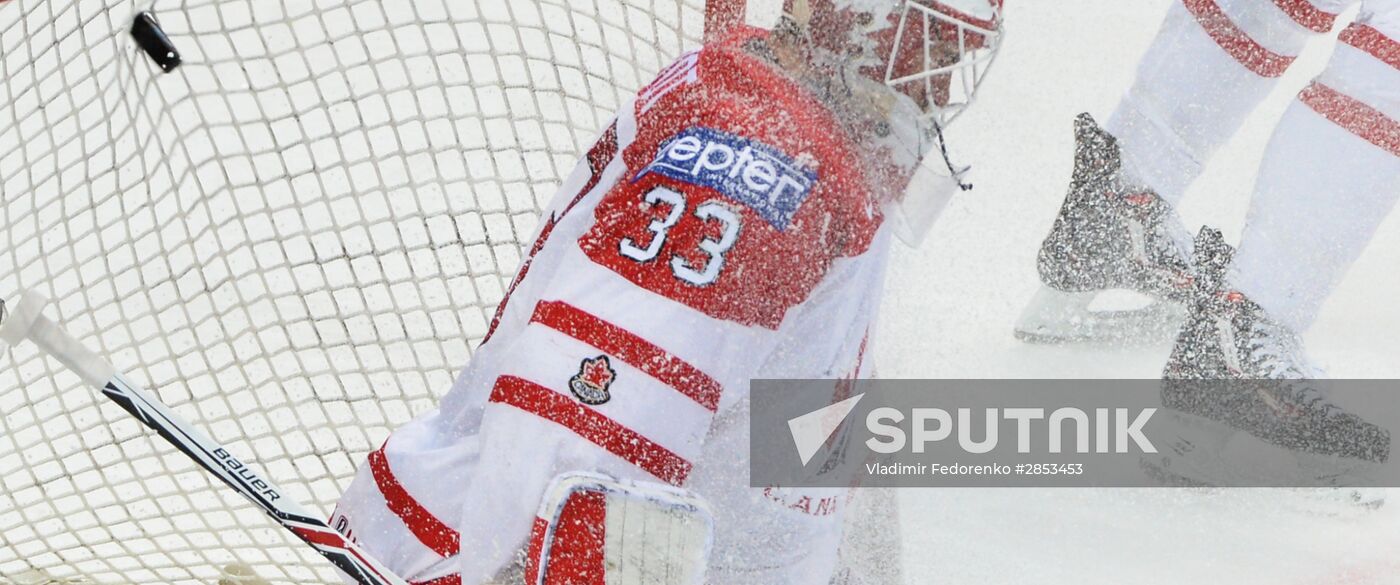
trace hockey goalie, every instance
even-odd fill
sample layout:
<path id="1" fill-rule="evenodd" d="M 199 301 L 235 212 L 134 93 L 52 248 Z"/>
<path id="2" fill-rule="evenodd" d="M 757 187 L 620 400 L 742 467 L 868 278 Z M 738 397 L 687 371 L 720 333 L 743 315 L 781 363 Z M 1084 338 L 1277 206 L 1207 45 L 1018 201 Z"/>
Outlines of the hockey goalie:
<path id="1" fill-rule="evenodd" d="M 869 375 L 867 350 L 891 241 L 897 231 L 911 237 L 963 183 L 942 145 L 942 129 L 969 104 L 999 45 L 1000 0 L 790 0 L 775 30 L 742 27 L 669 65 L 619 112 L 563 185 L 542 218 L 538 233 L 480 348 L 436 409 L 397 430 L 362 466 L 339 502 L 331 523 L 414 584 L 611 583 L 821 584 L 857 580 L 837 559 L 848 496 L 846 491 L 748 488 L 746 393 L 753 377 L 854 378 Z"/>

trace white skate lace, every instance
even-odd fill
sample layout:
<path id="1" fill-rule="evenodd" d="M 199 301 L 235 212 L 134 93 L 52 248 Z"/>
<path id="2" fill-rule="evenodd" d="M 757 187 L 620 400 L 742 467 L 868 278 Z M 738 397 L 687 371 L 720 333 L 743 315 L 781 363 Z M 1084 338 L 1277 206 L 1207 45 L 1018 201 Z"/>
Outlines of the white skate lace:
<path id="1" fill-rule="evenodd" d="M 1264 317 L 1258 315 L 1249 326 L 1248 355 L 1247 361 L 1251 370 L 1260 378 L 1286 381 L 1276 387 L 1288 401 L 1309 411 L 1328 416 L 1341 411 L 1310 381 L 1323 377 L 1320 369 L 1305 361 L 1301 341 L 1294 333 Z"/>

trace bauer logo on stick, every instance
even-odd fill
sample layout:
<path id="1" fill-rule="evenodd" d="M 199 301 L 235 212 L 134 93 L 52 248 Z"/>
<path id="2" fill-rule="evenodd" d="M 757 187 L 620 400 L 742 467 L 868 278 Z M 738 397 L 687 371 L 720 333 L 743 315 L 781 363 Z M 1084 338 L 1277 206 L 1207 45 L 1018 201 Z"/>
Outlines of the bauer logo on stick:
<path id="1" fill-rule="evenodd" d="M 570 379 L 569 384 L 572 393 L 582 402 L 589 405 L 598 405 L 608 402 L 610 398 L 609 388 L 616 376 L 616 372 L 611 368 L 609 358 L 605 355 L 601 355 L 595 358 L 584 359 L 581 363 L 579 373 Z"/>

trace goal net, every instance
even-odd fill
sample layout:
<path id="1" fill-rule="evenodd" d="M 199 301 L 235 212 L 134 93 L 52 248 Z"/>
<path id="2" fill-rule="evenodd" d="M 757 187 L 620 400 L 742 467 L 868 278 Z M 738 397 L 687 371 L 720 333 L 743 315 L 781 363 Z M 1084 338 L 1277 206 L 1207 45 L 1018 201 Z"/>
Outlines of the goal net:
<path id="1" fill-rule="evenodd" d="M 434 405 L 483 336 L 543 205 L 613 111 L 681 51 L 698 46 L 718 1 L 675 0 L 70 0 L 0 0 L 0 299 L 29 288 L 52 298 L 51 315 L 191 421 L 263 469 L 295 498 L 327 514 L 359 463 L 393 428 Z M 330 565 L 30 345 L 0 354 L 0 583 L 217 583 L 232 565 L 249 566 L 262 577 L 278 583 L 336 583 Z M 184 62 L 165 75 L 128 34 L 136 13 L 150 10 Z"/>

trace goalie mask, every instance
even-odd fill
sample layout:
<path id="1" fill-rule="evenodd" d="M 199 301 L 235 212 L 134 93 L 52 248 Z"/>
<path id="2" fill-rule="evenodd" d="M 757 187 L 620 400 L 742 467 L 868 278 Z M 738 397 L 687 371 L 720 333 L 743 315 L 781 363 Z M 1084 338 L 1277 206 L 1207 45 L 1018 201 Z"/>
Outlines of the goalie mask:
<path id="1" fill-rule="evenodd" d="M 844 56 L 865 77 L 887 85 L 913 101 L 925 119 L 944 129 L 971 104 L 1000 47 L 1002 22 L 1001 10 L 1002 0 L 786 0 L 788 18 L 806 30 L 812 43 L 825 51 Z"/>
<path id="2" fill-rule="evenodd" d="M 1002 37 L 1002 0 L 786 0 L 784 24 L 808 43 L 815 63 L 822 64 L 856 93 L 883 94 L 885 126 L 878 147 L 900 171 L 881 182 L 897 192 L 881 198 L 897 235 L 907 244 L 917 248 L 954 193 L 972 188 L 964 179 L 967 168 L 952 164 L 942 132 L 971 104 L 999 50 Z M 860 91 L 859 86 L 881 88 L 876 91 Z"/>

